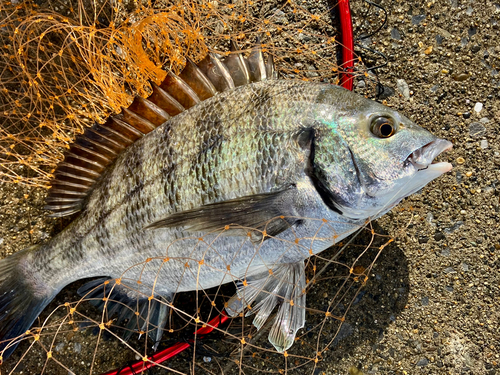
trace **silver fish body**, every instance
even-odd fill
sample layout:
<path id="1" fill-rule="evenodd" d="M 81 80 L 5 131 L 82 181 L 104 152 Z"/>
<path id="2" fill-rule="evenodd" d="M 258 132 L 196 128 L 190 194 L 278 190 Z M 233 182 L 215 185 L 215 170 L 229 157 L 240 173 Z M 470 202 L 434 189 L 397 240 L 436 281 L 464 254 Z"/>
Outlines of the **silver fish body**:
<path id="1" fill-rule="evenodd" d="M 119 286 L 128 297 L 146 299 L 150 295 L 169 300 L 178 292 L 205 289 L 229 282 L 239 282 L 240 288 L 228 311 L 237 314 L 248 304 L 259 304 L 261 313 L 254 322 L 259 329 L 279 300 L 270 301 L 261 291 L 278 291 L 282 297 L 299 299 L 303 304 L 287 312 L 289 316 L 300 316 L 294 324 L 287 322 L 283 331 L 276 327 L 269 337 L 278 350 L 285 350 L 292 344 L 296 331 L 304 324 L 305 296 L 285 285 L 285 278 L 303 283 L 303 261 L 313 254 L 317 254 L 361 227 L 367 220 L 381 216 L 401 200 L 451 168 L 447 163 L 430 164 L 438 154 L 451 146 L 449 142 L 439 139 L 391 109 L 336 86 L 315 83 L 286 81 L 263 81 L 239 87 L 219 94 L 174 117 L 123 151 L 118 158 L 102 175 L 88 197 L 81 213 L 66 229 L 47 242 L 0 261 L 0 298 L 0 322 L 7 322 L 0 330 L 0 340 L 12 338 L 25 331 L 47 303 L 66 285 L 76 280 L 91 277 L 108 277 L 119 281 Z M 33 309 L 24 321 L 12 322 L 12 313 Z M 13 275 L 22 282 L 26 291 L 18 296 L 18 288 L 10 289 Z M 273 273 L 283 277 L 272 283 L 266 277 Z M 155 338 L 162 337 L 159 328 Z"/>

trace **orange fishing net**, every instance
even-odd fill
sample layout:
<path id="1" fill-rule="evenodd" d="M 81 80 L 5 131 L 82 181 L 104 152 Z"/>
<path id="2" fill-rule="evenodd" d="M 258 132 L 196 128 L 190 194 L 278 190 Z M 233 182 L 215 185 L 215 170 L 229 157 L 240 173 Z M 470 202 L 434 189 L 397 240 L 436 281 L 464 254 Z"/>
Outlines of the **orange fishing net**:
<path id="1" fill-rule="evenodd" d="M 147 96 L 151 89 L 148 82 L 160 83 L 168 69 L 179 72 L 187 56 L 197 62 L 210 50 L 220 54 L 228 54 L 229 40 L 236 40 L 242 49 L 250 49 L 260 37 L 264 52 L 273 54 L 281 77 L 338 82 L 338 68 L 335 55 L 337 46 L 335 29 L 331 25 L 331 10 L 326 3 L 310 3 L 294 0 L 278 3 L 246 0 L 240 1 L 173 0 L 169 1 L 76 0 L 72 2 L 54 1 L 13 1 L 0 4 L 0 180 L 47 187 L 53 170 L 76 135 L 95 122 L 103 123 L 108 115 L 119 112 L 122 106 L 128 106 L 136 95 Z"/>
<path id="2" fill-rule="evenodd" d="M 38 1 L 16 1 L 0 3 L 0 180 L 37 186 L 48 186 L 53 170 L 76 135 L 95 122 L 102 123 L 110 115 L 129 105 L 137 94 L 146 98 L 151 92 L 150 82 L 160 83 L 169 69 L 180 72 L 187 56 L 197 62 L 209 51 L 223 55 L 229 53 L 229 40 L 236 40 L 242 50 L 249 51 L 260 38 L 265 53 L 272 54 L 280 77 L 288 79 L 323 80 L 338 84 L 340 68 L 337 64 L 338 36 L 331 19 L 333 2 L 293 0 L 271 2 L 262 0 L 180 0 L 160 1 L 84 0 L 62 1 L 42 0 Z M 299 332 L 295 344 L 285 354 L 276 352 L 267 341 L 268 325 L 258 332 L 251 324 L 252 319 L 244 316 L 218 328 L 210 336 L 193 338 L 193 332 L 224 311 L 224 303 L 234 294 L 235 284 L 180 295 L 170 307 L 172 315 L 163 347 L 189 340 L 193 355 L 191 360 L 181 356 L 161 365 L 158 373 L 166 370 L 188 373 L 195 367 L 202 373 L 284 373 L 289 372 L 317 373 L 318 363 L 333 356 L 351 305 L 360 303 L 359 292 L 368 280 L 374 262 L 392 240 L 369 229 L 361 239 L 346 246 L 339 244 L 329 251 L 307 261 L 307 290 L 316 282 L 330 282 L 331 295 L 310 297 L 307 304 L 308 326 Z M 5 366 L 7 373 L 14 372 L 27 361 L 28 372 L 34 358 L 38 359 L 37 374 L 66 374 L 79 368 L 78 373 L 100 373 L 136 360 L 149 361 L 148 356 L 154 354 L 146 335 L 134 335 L 128 343 L 119 338 L 125 329 L 104 312 L 88 311 L 88 297 L 72 297 L 69 302 L 56 301 L 26 335 L 17 351 Z M 84 339 L 89 329 L 98 334 L 90 339 Z M 366 70 L 358 67 L 357 73 L 365 74 Z M 109 359 L 107 352 L 117 356 Z"/>
<path id="3" fill-rule="evenodd" d="M 398 251 L 391 237 L 378 232 L 368 223 L 358 234 L 306 260 L 305 286 L 303 292 L 308 293 L 305 307 L 307 319 L 305 327 L 299 330 L 292 346 L 284 352 L 279 352 L 268 342 L 268 334 L 278 313 L 276 308 L 259 331 L 252 323 L 255 315 L 250 312 L 258 306 L 247 306 L 247 311 L 226 320 L 228 302 L 235 292 L 236 281 L 209 289 L 201 289 L 197 291 L 179 293 L 172 301 L 166 301 L 150 290 L 149 303 L 160 303 L 170 310 L 162 341 L 156 350 L 152 349 L 153 344 L 139 317 L 130 327 L 119 321 L 117 314 L 112 313 L 114 303 L 124 306 L 124 301 L 113 299 L 113 288 L 127 281 L 141 285 L 139 280 L 131 279 L 129 273 L 134 268 L 144 269 L 158 260 L 160 265 L 170 262 L 189 262 L 189 255 L 184 258 L 149 258 L 125 271 L 120 278 L 97 283 L 80 299 L 74 295 L 56 299 L 31 329 L 18 339 L 20 345 L 0 369 L 4 369 L 7 375 L 23 369 L 28 369 L 39 374 L 98 374 L 102 375 L 162 374 L 166 371 L 179 374 L 324 374 L 328 363 L 338 361 L 337 352 L 344 353 L 350 341 L 356 342 L 359 338 L 353 327 L 370 320 L 373 306 L 377 302 L 362 291 L 370 279 L 368 293 L 381 293 L 387 280 L 373 279 L 373 272 L 378 274 L 393 268 Z M 204 246 L 217 248 L 227 228 L 205 234 L 207 239 L 216 234 L 218 239 L 208 242 Z M 185 237 L 177 240 L 186 246 L 186 254 L 191 254 L 193 240 L 203 243 L 204 238 Z M 148 316 L 149 312 L 141 308 L 139 303 L 128 306 L 136 317 Z M 188 351 L 162 362 L 161 357 L 181 351 L 183 347 Z M 285 248 L 292 245 L 274 236 L 266 241 L 279 241 Z M 394 301 L 395 309 L 403 309 L 404 299 Z M 335 223 L 317 219 L 318 228 Z M 209 265 L 199 261 L 194 273 Z M 91 308 L 90 302 L 103 306 L 103 311 Z M 298 301 L 284 299 L 283 304 L 292 305 Z M 209 334 L 202 334 L 214 325 L 215 329 Z M 249 239 L 242 238 L 241 246 Z M 128 342 L 122 338 L 128 334 Z M 232 274 L 229 266 L 226 273 Z M 378 270 L 373 269 L 376 261 Z"/>

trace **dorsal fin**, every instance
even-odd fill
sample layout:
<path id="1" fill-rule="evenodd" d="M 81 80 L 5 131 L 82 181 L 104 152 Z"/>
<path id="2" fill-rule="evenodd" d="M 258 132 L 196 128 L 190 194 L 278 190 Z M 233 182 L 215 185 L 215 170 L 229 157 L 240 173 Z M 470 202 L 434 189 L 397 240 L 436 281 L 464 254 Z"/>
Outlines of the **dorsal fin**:
<path id="1" fill-rule="evenodd" d="M 80 211 L 87 195 L 101 174 L 116 158 L 121 151 L 174 116 L 204 100 L 224 91 L 253 82 L 276 78 L 276 71 L 271 57 L 265 62 L 260 44 L 253 48 L 248 58 L 245 57 L 233 40 L 230 54 L 223 60 L 214 54 L 208 54 L 198 65 L 188 59 L 184 68 L 178 76 L 170 71 L 160 86 L 151 82 L 152 92 L 148 98 L 136 97 L 128 108 L 123 108 L 120 114 L 110 116 L 104 124 L 96 124 L 77 137 L 66 153 L 64 159 L 56 168 L 47 197 L 45 208 L 52 211 L 51 217 L 61 217 Z"/>
<path id="2" fill-rule="evenodd" d="M 225 60 L 225 64 L 229 70 L 233 79 L 235 86 L 241 86 L 250 83 L 250 75 L 247 61 L 244 57 L 242 53 L 239 53 L 237 43 L 231 40 L 230 48 L 231 54 L 227 56 Z"/>
<path id="3" fill-rule="evenodd" d="M 235 84 L 228 67 L 216 56 L 213 54 L 209 53 L 204 59 L 200 61 L 199 66 L 200 69 L 208 79 L 212 82 L 215 87 L 217 91 L 221 92 L 235 88 Z"/>

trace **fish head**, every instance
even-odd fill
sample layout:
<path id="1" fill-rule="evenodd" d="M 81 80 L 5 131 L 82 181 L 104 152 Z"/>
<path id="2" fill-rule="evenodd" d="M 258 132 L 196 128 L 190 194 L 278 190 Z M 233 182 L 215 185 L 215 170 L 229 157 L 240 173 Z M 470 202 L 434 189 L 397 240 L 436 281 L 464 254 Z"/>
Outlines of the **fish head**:
<path id="1" fill-rule="evenodd" d="M 343 215 L 353 219 L 372 218 L 379 217 L 396 205 L 404 198 L 418 191 L 431 181 L 452 169 L 452 164 L 445 162 L 434 162 L 435 158 L 443 152 L 452 148 L 451 142 L 437 137 L 398 112 L 388 107 L 350 92 L 343 90 L 341 94 L 343 98 L 341 107 L 330 116 L 322 116 L 330 134 L 325 137 L 340 156 L 329 158 L 330 162 L 343 163 L 343 167 L 328 165 L 323 155 L 316 153 L 314 157 L 319 163 L 320 177 L 325 182 L 323 186 L 331 196 L 333 204 Z M 316 149 L 320 153 L 326 151 L 328 141 Z"/>

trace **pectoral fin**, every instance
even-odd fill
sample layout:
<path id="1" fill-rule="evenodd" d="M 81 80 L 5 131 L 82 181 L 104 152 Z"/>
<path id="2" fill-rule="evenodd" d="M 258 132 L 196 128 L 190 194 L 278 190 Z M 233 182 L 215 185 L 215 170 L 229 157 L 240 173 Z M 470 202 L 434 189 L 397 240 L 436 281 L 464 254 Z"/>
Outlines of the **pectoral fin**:
<path id="1" fill-rule="evenodd" d="M 198 208 L 172 214 L 146 227 L 148 229 L 153 229 L 179 227 L 183 227 L 187 230 L 192 231 L 211 231 L 223 228 L 228 225 L 232 225 L 265 231 L 267 236 L 274 236 L 286 230 L 295 224 L 298 219 L 289 217 L 294 215 L 291 206 L 292 199 L 295 189 L 292 187 L 287 189 L 275 192 L 247 196 L 231 200 L 205 205 Z"/>

